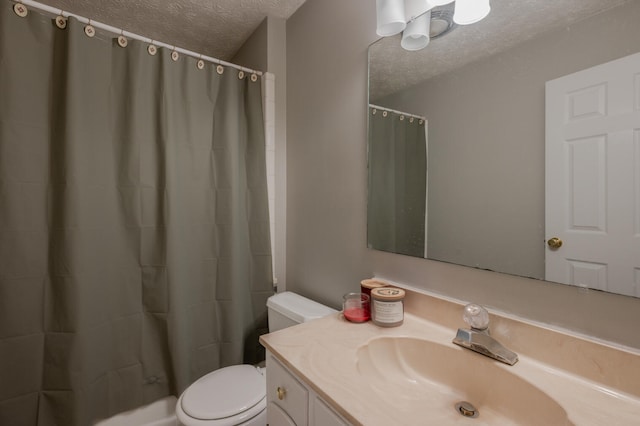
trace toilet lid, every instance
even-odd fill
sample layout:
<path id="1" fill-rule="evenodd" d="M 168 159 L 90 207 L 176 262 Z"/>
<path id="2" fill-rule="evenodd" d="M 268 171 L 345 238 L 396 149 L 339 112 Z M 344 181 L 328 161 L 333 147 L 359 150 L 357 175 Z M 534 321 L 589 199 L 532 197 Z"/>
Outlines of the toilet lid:
<path id="1" fill-rule="evenodd" d="M 202 377 L 187 388 L 182 397 L 181 405 L 184 412 L 191 417 L 203 420 L 214 420 L 232 416 L 245 411 L 259 403 L 266 395 L 266 378 L 256 367 L 249 365 L 236 365 L 217 370 Z"/>

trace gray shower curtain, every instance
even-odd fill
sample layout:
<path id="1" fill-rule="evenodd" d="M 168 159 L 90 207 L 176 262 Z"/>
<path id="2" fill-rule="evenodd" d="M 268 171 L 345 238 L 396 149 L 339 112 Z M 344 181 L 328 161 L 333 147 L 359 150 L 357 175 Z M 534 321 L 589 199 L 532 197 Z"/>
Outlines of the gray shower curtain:
<path id="1" fill-rule="evenodd" d="M 367 234 L 369 248 L 420 257 L 425 257 L 425 226 L 427 179 L 427 160 L 425 123 L 417 119 L 411 120 L 402 114 L 389 111 L 385 112 L 374 107 L 369 107 L 368 166 L 369 179 Z"/>
<path id="2" fill-rule="evenodd" d="M 19 18 L 5 1 L 0 10 L 0 425 L 82 425 L 181 391 L 199 376 L 225 365 L 260 361 L 258 335 L 266 326 L 266 298 L 273 294 L 260 79 L 255 82 L 229 67 L 220 75 L 210 63 L 200 70 L 195 59 L 182 56 L 175 62 L 164 48 L 152 57 L 145 43 L 130 40 L 126 49 L 119 46 L 112 35 L 85 36 L 83 23 L 70 19 L 66 30 L 57 28 L 50 17 L 31 11 L 26 18 Z"/>

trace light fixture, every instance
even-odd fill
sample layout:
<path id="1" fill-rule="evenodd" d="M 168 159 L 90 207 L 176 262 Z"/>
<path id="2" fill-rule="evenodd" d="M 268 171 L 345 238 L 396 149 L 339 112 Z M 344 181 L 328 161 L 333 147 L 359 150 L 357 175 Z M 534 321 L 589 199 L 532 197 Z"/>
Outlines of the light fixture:
<path id="1" fill-rule="evenodd" d="M 405 13 L 404 0 L 376 0 L 377 22 L 377 34 L 383 37 L 392 36 L 402 32 L 406 27 Z"/>
<path id="2" fill-rule="evenodd" d="M 433 40 L 443 36 L 454 30 L 457 26 L 453 20 L 453 13 L 454 15 L 453 5 L 449 6 L 444 6 L 435 8 L 430 11 L 431 15 L 430 24 L 430 39 Z"/>
<path id="3" fill-rule="evenodd" d="M 402 32 L 401 45 L 405 50 L 419 50 L 427 46 L 431 38 L 435 38 L 436 34 L 430 37 L 430 32 L 436 31 L 437 35 L 443 35 L 451 31 L 455 26 L 453 22 L 460 25 L 468 25 L 479 21 L 488 15 L 490 11 L 490 0 L 454 0 L 433 0 L 376 0 L 377 24 L 376 33 L 383 37 L 393 36 Z M 443 28 L 444 16 L 441 12 L 446 12 L 449 21 L 452 15 L 454 20 Z M 433 19 L 439 20 L 434 27 L 430 24 Z"/>
<path id="4" fill-rule="evenodd" d="M 460 25 L 466 25 L 475 23 L 486 17 L 490 11 L 490 0 L 456 0 L 454 16 L 453 15 L 454 22 Z"/>
<path id="5" fill-rule="evenodd" d="M 412 21 L 431 9 L 435 6 L 437 6 L 433 3 L 437 0 L 404 0 L 405 18 L 407 25 Z M 443 1 L 445 0 L 438 0 Z"/>
<path id="6" fill-rule="evenodd" d="M 402 34 L 401 45 L 405 50 L 413 51 L 422 49 L 427 46 L 430 40 L 429 34 L 430 32 L 430 25 L 431 11 L 427 11 L 413 20 L 407 23 L 406 27 Z"/>

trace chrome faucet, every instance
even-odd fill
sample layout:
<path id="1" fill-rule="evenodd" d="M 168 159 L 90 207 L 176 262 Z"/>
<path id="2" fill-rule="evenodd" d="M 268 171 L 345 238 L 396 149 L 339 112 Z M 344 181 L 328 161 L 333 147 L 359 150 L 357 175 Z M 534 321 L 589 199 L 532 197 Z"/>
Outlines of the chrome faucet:
<path id="1" fill-rule="evenodd" d="M 470 329 L 458 329 L 456 337 L 453 339 L 453 343 L 469 349 L 510 365 L 514 365 L 518 360 L 518 355 L 514 352 L 506 348 L 491 336 L 489 332 L 489 316 L 487 310 L 482 306 L 475 304 L 469 304 L 464 307 L 463 319 L 470 327 Z"/>

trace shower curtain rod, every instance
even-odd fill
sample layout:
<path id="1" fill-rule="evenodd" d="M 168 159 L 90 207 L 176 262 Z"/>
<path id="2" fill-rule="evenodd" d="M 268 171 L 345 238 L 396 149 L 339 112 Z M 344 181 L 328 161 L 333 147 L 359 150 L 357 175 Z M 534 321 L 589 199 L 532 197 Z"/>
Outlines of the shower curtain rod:
<path id="1" fill-rule="evenodd" d="M 170 50 L 174 50 L 185 55 L 217 64 L 237 69 L 247 73 L 255 74 L 261 76 L 262 72 L 248 68 L 222 60 L 201 54 L 172 45 L 155 40 L 118 28 L 84 17 L 65 11 L 59 8 L 55 8 L 32 0 L 18 0 L 11 3 L 21 3 L 27 6 L 56 15 L 61 15 L 65 17 L 72 17 L 83 23 L 88 24 L 114 34 L 123 36 L 152 44 L 158 47 L 164 47 Z"/>
<path id="2" fill-rule="evenodd" d="M 369 107 L 384 111 L 386 111 L 403 115 L 410 118 L 415 118 L 423 120 L 426 122 L 426 118 L 422 116 L 412 114 L 392 109 L 372 104 L 369 104 Z"/>

